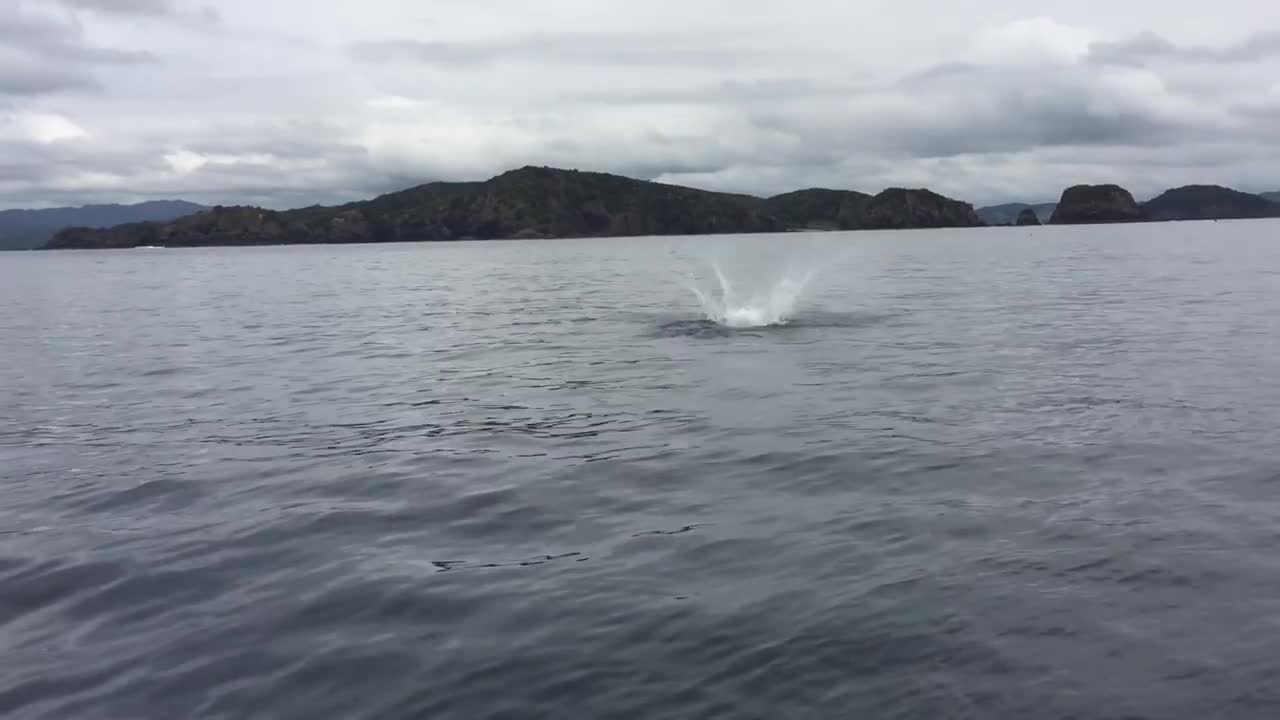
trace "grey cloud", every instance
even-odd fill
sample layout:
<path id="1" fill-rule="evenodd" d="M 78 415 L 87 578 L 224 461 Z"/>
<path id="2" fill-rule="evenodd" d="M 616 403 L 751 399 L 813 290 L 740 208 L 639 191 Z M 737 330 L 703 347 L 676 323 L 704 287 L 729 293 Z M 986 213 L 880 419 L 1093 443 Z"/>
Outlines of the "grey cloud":
<path id="1" fill-rule="evenodd" d="M 344 138 L 342 125 L 320 121 L 292 121 L 288 122 L 267 122 L 214 126 L 201 137 L 191 138 L 181 144 L 185 149 L 207 155 L 239 155 L 266 154 L 289 159 L 323 158 L 335 155 L 346 155 L 353 152 L 364 153 L 363 149 L 349 143 Z M 151 139 L 151 144 L 159 145 L 174 144 L 176 139 L 158 136 Z"/>
<path id="2" fill-rule="evenodd" d="M 927 87 L 934 82 L 959 82 L 970 76 L 981 73 L 988 67 L 977 63 L 961 62 L 948 62 L 931 66 L 906 75 L 899 79 L 895 84 L 900 87 L 908 88 L 917 87 Z"/>
<path id="3" fill-rule="evenodd" d="M 165 156 L 179 145 L 175 138 L 151 135 L 124 146 L 90 139 L 64 143 L 0 141 L 0 194 L 6 206 L 131 201 L 142 199 L 179 198 L 212 204 L 255 204 L 278 209 L 318 203 L 338 203 L 368 196 L 371 187 L 385 184 L 386 172 L 372 166 L 364 148 L 339 142 L 332 130 L 319 124 L 266 125 L 210 128 L 208 133 L 180 147 L 212 157 L 213 161 L 189 173 L 175 174 Z M 241 157 L 257 154 L 270 156 L 269 163 L 223 163 L 221 157 Z M 83 178 L 86 174 L 115 181 L 96 180 L 93 187 L 86 187 Z M 300 162 L 309 165 L 305 172 L 295 170 Z"/>
<path id="4" fill-rule="evenodd" d="M 339 158 L 333 177 L 310 178 L 316 199 L 383 192 L 433 179 L 471 179 L 526 163 L 559 165 L 764 194 L 819 184 L 875 190 L 889 184 L 929 185 L 970 200 L 1000 200 L 1029 182 L 1022 178 L 1002 186 L 982 173 L 996 172 L 1004 160 L 1061 148 L 1056 167 L 1068 167 L 1073 156 L 1126 157 L 1133 167 L 1151 169 L 1142 182 L 1159 184 L 1190 167 L 1205 167 L 1228 154 L 1226 150 L 1191 151 L 1223 137 L 1219 127 L 1105 90 L 1089 67 L 1019 68 L 952 63 L 881 84 L 827 84 L 802 80 L 729 81 L 685 90 L 630 91 L 561 98 L 560 117 L 571 117 L 584 101 L 629 109 L 654 124 L 644 133 L 603 128 L 586 134 L 569 122 L 550 123 L 536 146 L 487 158 L 465 174 L 426 162 L 398 164 L 384 157 L 375 161 L 340 143 L 341 129 L 318 126 L 214 132 L 189 146 L 199 152 L 271 152 L 286 155 Z M 277 206 L 297 204 L 306 191 L 297 180 L 262 168 L 219 167 L 200 171 L 202 192 L 215 190 Z M 663 131 L 664 118 L 680 117 L 679 111 L 659 109 L 666 103 L 708 105 L 728 130 L 718 133 L 715 126 L 685 132 Z M 1062 172 L 1062 180 L 1073 181 L 1072 173 L 1099 178 L 1102 159 L 1087 169 Z M 1252 122 L 1235 141 L 1262 137 L 1264 122 Z M 1060 180 L 1045 171 L 1044 193 Z"/>
<path id="5" fill-rule="evenodd" d="M 623 104 L 689 104 L 710 105 L 752 103 L 765 103 L 772 104 L 783 101 L 829 96 L 850 95 L 863 87 L 850 83 L 822 83 L 804 77 L 783 77 L 752 80 L 730 80 L 684 88 L 653 88 L 598 90 L 566 94 L 559 98 L 563 101 L 610 105 Z"/>
<path id="6" fill-rule="evenodd" d="M 15 5 L 0 9 L 0 50 L 21 51 L 47 62 L 60 62 L 120 64 L 131 64 L 151 61 L 155 59 L 149 52 L 101 47 L 91 44 L 85 39 L 83 29 L 79 24 L 67 19 L 43 14 L 37 15 L 24 13 L 21 6 Z"/>
<path id="7" fill-rule="evenodd" d="M 1059 24 L 1031 25 L 1028 37 L 990 33 L 991 44 L 942 42 L 937 26 L 980 40 L 989 29 L 960 11 L 938 5 L 924 23 L 910 3 L 889 4 L 873 28 L 827 22 L 855 4 L 798 0 L 765 28 L 753 13 L 729 14 L 728 2 L 635 4 L 612 0 L 534 5 L 505 0 L 477 10 L 472 3 L 435 3 L 430 26 L 415 24 L 423 4 L 407 0 L 376 0 L 353 27 L 343 27 L 338 4 L 279 0 L 0 0 L 0 105 L 9 100 L 14 113 L 62 117 L 86 131 L 74 140 L 0 146 L 0 205 L 173 196 L 214 203 L 257 203 L 277 208 L 342 201 L 434 180 L 480 179 L 522 164 L 559 165 L 763 195 L 815 184 L 875 191 L 887 185 L 925 185 L 970 201 L 1053 198 L 1070 181 L 1118 181 L 1139 193 L 1184 181 L 1245 182 L 1280 168 L 1280 37 L 1264 32 L 1226 46 L 1177 44 L 1153 33 L 1095 45 L 1080 62 L 1072 62 L 1084 37 L 1116 37 L 1110 16 L 1092 15 L 1092 28 L 1065 28 L 1066 41 L 1054 45 Z M 237 22 L 216 39 L 192 23 L 202 1 L 214 3 Z M 1197 17 L 1144 10 L 1169 37 L 1197 37 Z M 186 173 L 173 172 L 164 154 L 181 149 L 216 159 Z M 168 59 L 138 74 L 133 64 L 154 60 L 146 46 Z M 71 97 L 44 97 L 51 92 L 97 89 L 99 79 L 106 87 Z M 572 25 L 561 14 L 570 5 L 582 12 Z M 1263 8 L 1255 27 L 1280 16 Z M 1232 29 L 1227 21 L 1199 36 Z M 953 62 L 976 57 L 991 64 Z"/>
<path id="8" fill-rule="evenodd" d="M 59 0 L 63 5 L 74 8 L 91 10 L 105 13 L 123 15 L 146 15 L 159 16 L 176 14 L 178 10 L 173 0 Z"/>
<path id="9" fill-rule="evenodd" d="M 897 158 L 943 158 L 969 154 L 1018 152 L 1041 146 L 1153 146 L 1211 132 L 1194 118 L 1181 118 L 1103 91 L 1087 67 L 1020 68 L 953 63 L 934 66 L 885 84 L 823 84 L 799 80 L 750 82 L 735 81 L 681 90 L 612 91 L 560 98 L 567 103 L 575 100 L 635 107 L 636 112 L 656 113 L 666 103 L 713 106 L 729 122 L 746 123 L 752 141 L 738 147 L 726 147 L 718 137 L 654 137 L 644 156 L 679 158 L 666 166 L 644 164 L 651 174 L 690 174 L 689 164 L 705 171 L 708 163 L 831 167 L 858 155 L 871 154 Z M 599 156 L 618 156 L 616 148 Z"/>
<path id="10" fill-rule="evenodd" d="M 11 200 L 6 204 L 15 206 L 32 205 L 88 195 L 98 197 L 91 190 L 88 194 L 78 178 L 82 173 L 89 172 L 126 177 L 137 176 L 160 168 L 160 159 L 137 153 L 108 148 L 90 146 L 82 143 L 62 143 L 46 144 L 11 141 L 0 141 L 0 194 Z"/>
<path id="11" fill-rule="evenodd" d="M 919 98 L 928 111 L 913 118 L 899 118 L 879 128 L 898 147 L 914 154 L 936 157 L 969 153 L 1017 151 L 1039 146 L 1122 145 L 1149 145 L 1170 142 L 1195 124 L 1159 115 L 1149 109 L 1137 107 L 1099 107 L 1106 98 L 1095 79 L 1082 69 L 1071 67 L 1039 69 L 1009 68 L 977 65 L 953 64 L 938 67 L 907 77 L 897 87 L 909 96 Z"/>
<path id="12" fill-rule="evenodd" d="M 680 147 L 651 153 L 652 164 L 638 164 L 648 175 L 720 189 L 770 193 L 810 184 L 873 189 L 889 184 L 922 184 L 971 200 L 1002 200 L 1032 191 L 1056 196 L 1063 184 L 1087 179 L 1106 180 L 1108 158 L 1138 190 L 1190 181 L 1225 163 L 1240 167 L 1275 153 L 1257 151 L 1272 134 L 1273 106 L 1260 104 L 1246 111 L 1223 104 L 1224 118 L 1201 112 L 1195 96 L 1181 97 L 1167 87 L 1150 97 L 1120 81 L 1128 76 L 1088 65 L 1006 66 L 953 63 L 934 66 L 882 85 L 831 86 L 788 84 L 786 102 L 733 85 L 705 88 L 709 104 L 720 106 L 726 116 L 750 123 L 750 141 L 727 148 L 715 137 L 667 139 Z M 668 101 L 697 103 L 698 91 L 675 93 L 616 93 L 603 98 L 653 111 Z M 1072 163 L 1083 156 L 1091 159 L 1088 167 L 1075 168 Z M 1037 170 L 1026 170 L 1031 157 L 1042 158 Z M 1034 179 L 1014 174 L 1035 171 Z M 599 157 L 619 157 L 616 149 Z"/>
<path id="13" fill-rule="evenodd" d="M 714 143 L 706 143 L 699 154 L 689 153 L 689 141 L 676 141 L 650 136 L 644 144 L 627 153 L 608 153 L 601 143 L 564 139 L 550 144 L 543 158 L 547 158 L 547 164 L 569 166 L 580 164 L 584 158 L 595 157 L 601 158 L 598 166 L 591 169 L 642 179 L 652 180 L 667 174 L 685 174 L 713 172 L 746 159 L 743 155 L 725 147 L 708 147 Z M 516 164 L 540 164 L 543 159 L 530 157 Z"/>
<path id="14" fill-rule="evenodd" d="M 0 95 L 25 96 L 29 97 L 71 90 L 96 90 L 101 86 L 92 76 L 73 68 L 55 67 L 46 63 L 30 62 L 24 58 L 12 57 L 7 53 L 0 51 Z"/>
<path id="15" fill-rule="evenodd" d="M 1198 62 L 1223 63 L 1244 63 L 1255 62 L 1280 55 L 1280 31 L 1269 31 L 1254 34 L 1237 43 L 1221 47 L 1197 45 L 1178 45 L 1155 33 L 1145 32 L 1123 41 L 1094 43 L 1089 52 L 1088 58 L 1094 62 L 1117 64 L 1141 64 L 1148 60 L 1161 59 L 1171 59 Z"/>
<path id="16" fill-rule="evenodd" d="M 505 61 L 655 67 L 676 67 L 708 65 L 758 64 L 781 54 L 776 50 L 718 42 L 715 36 L 672 33 L 614 33 L 560 33 L 526 34 L 491 40 L 449 41 L 394 40 L 357 44 L 350 49 L 357 59 L 374 62 L 411 62 L 444 66 L 469 66 L 486 65 Z"/>
<path id="17" fill-rule="evenodd" d="M 137 18 L 141 17 L 166 18 L 187 21 L 195 20 L 208 24 L 220 22 L 220 17 L 215 8 L 206 5 L 193 10 L 189 10 L 181 6 L 174 0 L 56 0 L 66 7 L 78 10 L 85 10 L 107 15 Z"/>

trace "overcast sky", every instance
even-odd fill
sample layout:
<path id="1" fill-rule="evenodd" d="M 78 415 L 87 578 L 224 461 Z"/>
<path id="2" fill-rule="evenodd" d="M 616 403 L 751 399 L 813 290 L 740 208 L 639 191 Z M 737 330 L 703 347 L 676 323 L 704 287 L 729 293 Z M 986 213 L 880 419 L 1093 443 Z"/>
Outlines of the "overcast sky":
<path id="1" fill-rule="evenodd" d="M 1066 184 L 1117 181 L 1143 197 L 1186 182 L 1214 182 L 1254 191 L 1280 189 L 1280 4 L 1271 0 L 1217 0 L 1211 4 L 1145 0 L 1078 0 L 1065 4 L 999 0 L 20 0 L 0 0 L 0 208 L 168 198 L 287 207 L 354 199 L 431 180 L 481 179 L 525 163 L 598 170 L 707 188 L 768 194 L 814 185 L 876 192 L 889 185 L 924 186 L 972 202 L 1055 199 Z"/>

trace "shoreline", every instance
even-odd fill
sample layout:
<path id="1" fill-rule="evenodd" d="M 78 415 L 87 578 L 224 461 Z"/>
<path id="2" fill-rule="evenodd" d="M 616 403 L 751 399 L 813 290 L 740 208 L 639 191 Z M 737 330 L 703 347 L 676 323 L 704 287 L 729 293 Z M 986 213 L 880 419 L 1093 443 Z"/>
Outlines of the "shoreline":
<path id="1" fill-rule="evenodd" d="M 473 243 L 499 243 L 552 242 L 591 240 L 606 242 L 693 238 L 719 238 L 810 235 L 832 235 L 849 234 L 866 235 L 878 233 L 934 233 L 940 231 L 1021 231 L 1142 225 L 1147 226 L 1177 223 L 1262 222 L 1280 221 L 1280 217 L 1272 218 L 1236 218 L 1157 220 L 1059 225 L 1018 226 L 1009 224 L 955 227 L 832 230 L 785 230 L 779 231 L 617 236 L 575 236 L 532 238 L 458 238 L 447 240 L 410 240 L 326 242 L 227 243 L 223 244 L 134 246 L 122 247 L 99 247 L 33 248 L 3 252 L 61 253 L 142 250 L 195 250 L 221 248 L 335 247 L 409 245 L 439 245 Z"/>

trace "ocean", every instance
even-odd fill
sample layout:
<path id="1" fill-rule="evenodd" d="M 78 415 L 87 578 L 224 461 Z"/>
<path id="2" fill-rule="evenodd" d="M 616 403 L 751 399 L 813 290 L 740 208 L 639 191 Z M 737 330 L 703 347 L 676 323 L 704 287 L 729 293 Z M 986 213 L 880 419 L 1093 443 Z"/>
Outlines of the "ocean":
<path id="1" fill-rule="evenodd" d="M 643 718 L 1046 718 L 1154 720 L 1280 716 L 1280 221 L 775 235 L 4 254 L 0 266 L 0 716 L 16 720 Z"/>

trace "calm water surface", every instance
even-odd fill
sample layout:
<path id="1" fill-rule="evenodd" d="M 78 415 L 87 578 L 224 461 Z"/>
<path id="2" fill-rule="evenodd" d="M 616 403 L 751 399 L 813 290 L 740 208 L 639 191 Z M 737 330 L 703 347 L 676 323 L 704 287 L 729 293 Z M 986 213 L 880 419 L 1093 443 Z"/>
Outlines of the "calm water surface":
<path id="1" fill-rule="evenodd" d="M 5 254 L 0 265 L 0 716 L 17 719 L 334 718 L 981 718 L 1280 718 L 1280 223 L 1263 221 L 1102 227 L 542 242 Z M 706 321 L 689 285 L 714 289 L 711 260 L 744 297 L 819 267 L 787 327 L 728 330 Z"/>

